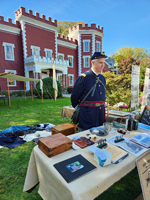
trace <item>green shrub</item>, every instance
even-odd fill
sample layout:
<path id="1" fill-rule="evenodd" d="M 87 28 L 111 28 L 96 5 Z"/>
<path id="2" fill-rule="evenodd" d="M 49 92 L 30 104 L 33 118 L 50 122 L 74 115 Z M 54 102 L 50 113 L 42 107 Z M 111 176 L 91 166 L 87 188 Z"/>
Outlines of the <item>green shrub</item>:
<path id="1" fill-rule="evenodd" d="M 21 97 L 24 96 L 24 91 L 16 91 L 16 95 L 17 97 Z"/>
<path id="2" fill-rule="evenodd" d="M 72 89 L 74 88 L 71 87 L 67 87 L 67 91 L 70 95 L 72 93 Z"/>
<path id="3" fill-rule="evenodd" d="M 128 74 L 124 75 L 118 75 L 118 76 L 113 73 L 107 72 L 103 73 L 103 74 L 106 80 L 106 95 L 109 99 L 109 103 L 112 105 L 117 104 L 115 103 L 123 102 L 129 105 L 131 98 L 131 75 Z M 106 100 L 107 102 L 107 99 Z"/>
<path id="4" fill-rule="evenodd" d="M 43 98 L 45 99 L 49 99 L 54 98 L 53 83 L 53 79 L 50 77 L 42 79 L 43 83 Z M 41 98 L 41 94 L 40 83 L 39 81 L 36 85 L 36 89 L 34 90 L 36 94 L 37 97 L 40 98 Z M 59 82 L 57 80 L 58 90 L 58 94 L 57 98 L 63 97 L 62 96 L 62 88 Z"/>
<path id="5" fill-rule="evenodd" d="M 27 92 L 26 90 L 26 96 L 32 96 L 31 91 L 32 90 L 28 90 Z"/>
<path id="6" fill-rule="evenodd" d="M 24 91 L 10 91 L 10 96 L 13 97 L 20 97 L 24 96 Z M 8 91 L 1 91 L 0 93 L 5 94 L 3 95 L 8 95 Z"/>
<path id="7" fill-rule="evenodd" d="M 0 94 L 7 95 L 8 95 L 8 91 L 0 91 Z"/>

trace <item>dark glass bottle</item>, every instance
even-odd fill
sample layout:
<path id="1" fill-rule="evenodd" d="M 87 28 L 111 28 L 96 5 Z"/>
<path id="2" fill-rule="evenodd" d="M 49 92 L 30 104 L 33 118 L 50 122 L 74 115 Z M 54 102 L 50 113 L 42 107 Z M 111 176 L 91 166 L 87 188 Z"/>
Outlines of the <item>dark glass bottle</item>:
<path id="1" fill-rule="evenodd" d="M 129 115 L 128 124 L 127 129 L 128 131 L 132 131 L 133 129 L 133 119 L 131 115 Z"/>
<path id="2" fill-rule="evenodd" d="M 133 130 L 137 130 L 138 128 L 138 120 L 134 119 L 133 122 Z"/>

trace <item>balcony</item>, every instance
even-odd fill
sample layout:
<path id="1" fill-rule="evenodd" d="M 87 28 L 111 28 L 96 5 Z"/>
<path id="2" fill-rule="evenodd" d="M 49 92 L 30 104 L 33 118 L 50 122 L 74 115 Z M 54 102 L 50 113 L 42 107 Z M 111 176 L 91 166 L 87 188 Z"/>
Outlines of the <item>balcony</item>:
<path id="1" fill-rule="evenodd" d="M 38 57 L 34 55 L 35 56 L 32 56 L 25 58 L 25 65 L 41 64 L 47 65 L 51 66 L 52 64 L 52 59 L 44 57 L 38 56 Z M 59 60 L 55 59 L 54 62 L 55 65 L 60 66 L 64 66 L 68 67 L 69 65 L 69 61 L 67 60 Z"/>

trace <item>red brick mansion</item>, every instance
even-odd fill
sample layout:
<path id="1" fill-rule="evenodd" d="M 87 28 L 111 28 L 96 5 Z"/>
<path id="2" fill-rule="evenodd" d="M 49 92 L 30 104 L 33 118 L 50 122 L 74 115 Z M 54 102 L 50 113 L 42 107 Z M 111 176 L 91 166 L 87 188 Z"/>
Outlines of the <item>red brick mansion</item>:
<path id="1" fill-rule="evenodd" d="M 81 23 L 69 30 L 69 34 L 67 38 L 61 37 L 57 33 L 58 29 L 57 24 L 57 20 L 51 21 L 51 17 L 46 18 L 44 14 L 40 19 L 39 13 L 33 14 L 32 9 L 26 12 L 24 7 L 20 7 L 15 13 L 16 20 L 15 25 L 9 17 L 8 22 L 4 21 L 4 17 L 0 15 L 0 73 L 10 72 L 17 75 L 38 79 L 48 77 L 52 77 L 52 57 L 54 57 L 55 69 L 56 69 L 57 79 L 62 85 L 64 87 L 72 87 L 77 77 L 82 73 L 88 70 L 91 66 L 90 58 L 95 51 L 102 51 L 102 45 L 104 33 L 103 32 L 103 27 L 97 26 L 93 23 L 89 27 L 87 23 L 83 27 Z M 9 81 L 10 90 L 23 90 L 24 88 L 23 82 L 15 81 Z M 7 90 L 7 86 L 6 79 L 0 78 L 0 90 Z M 110 71 L 109 65 L 106 63 L 105 71 Z M 29 90 L 30 88 L 29 82 L 26 82 L 26 90 Z"/>

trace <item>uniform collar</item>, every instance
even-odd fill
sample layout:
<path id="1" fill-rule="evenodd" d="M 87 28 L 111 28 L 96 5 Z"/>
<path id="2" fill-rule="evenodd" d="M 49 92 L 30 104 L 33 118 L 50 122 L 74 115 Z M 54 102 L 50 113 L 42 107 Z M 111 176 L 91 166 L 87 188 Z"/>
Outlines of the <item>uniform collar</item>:
<path id="1" fill-rule="evenodd" d="M 93 68 L 91 68 L 92 72 L 97 76 L 101 73 L 98 74 L 95 72 Z"/>

